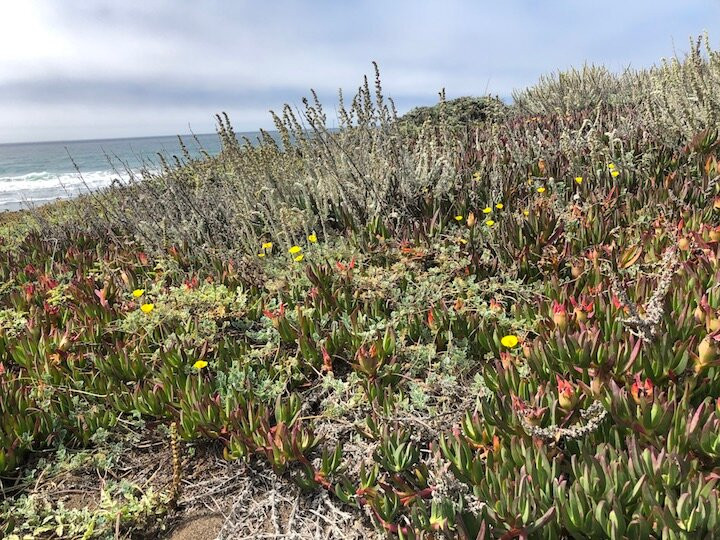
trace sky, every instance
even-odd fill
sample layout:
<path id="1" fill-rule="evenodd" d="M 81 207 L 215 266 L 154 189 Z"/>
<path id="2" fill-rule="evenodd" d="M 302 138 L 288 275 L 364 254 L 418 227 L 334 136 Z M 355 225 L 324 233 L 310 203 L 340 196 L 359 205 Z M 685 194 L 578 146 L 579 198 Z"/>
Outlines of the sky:
<path id="1" fill-rule="evenodd" d="M 708 30 L 714 47 L 720 45 L 720 0 L 542 0 L 473 1 L 469 0 L 278 0 L 232 1 L 210 0 L 0 0 L 0 142 L 89 139 L 213 132 L 214 114 L 226 110 L 238 132 L 273 127 L 268 110 L 280 110 L 285 102 L 296 106 L 314 87 L 327 109 L 332 123 L 339 87 L 349 99 L 376 60 L 380 67 L 385 94 L 394 98 L 400 111 L 437 102 L 438 92 L 445 87 L 448 98 L 489 93 L 510 100 L 512 91 L 532 84 L 543 74 L 588 62 L 602 64 L 615 71 L 649 66 L 663 58 L 688 51 L 690 38 Z"/>

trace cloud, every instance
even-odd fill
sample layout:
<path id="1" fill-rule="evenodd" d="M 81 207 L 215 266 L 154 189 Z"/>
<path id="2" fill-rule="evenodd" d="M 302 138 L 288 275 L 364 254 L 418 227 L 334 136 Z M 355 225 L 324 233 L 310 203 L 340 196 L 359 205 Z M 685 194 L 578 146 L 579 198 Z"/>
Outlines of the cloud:
<path id="1" fill-rule="evenodd" d="M 0 111 L 0 141 L 52 138 L 63 132 L 71 134 L 60 138 L 161 134 L 197 122 L 202 130 L 212 130 L 214 112 L 232 110 L 239 130 L 272 126 L 267 110 L 286 102 L 297 103 L 310 87 L 318 89 L 331 111 L 338 86 L 350 94 L 371 69 L 371 60 L 380 62 L 386 92 L 395 98 L 401 109 L 433 102 L 443 86 L 450 97 L 488 92 L 508 97 L 514 89 L 533 83 L 542 73 L 587 62 L 604 63 L 611 69 L 646 66 L 687 47 L 687 37 L 701 33 L 706 22 L 720 19 L 720 3 L 700 0 L 649 2 L 579 2 L 570 0 L 485 2 L 412 0 L 339 2 L 335 0 L 251 2 L 145 0 L 130 2 L 68 0 L 63 2 L 10 0 L 4 3 L 0 29 Z"/>

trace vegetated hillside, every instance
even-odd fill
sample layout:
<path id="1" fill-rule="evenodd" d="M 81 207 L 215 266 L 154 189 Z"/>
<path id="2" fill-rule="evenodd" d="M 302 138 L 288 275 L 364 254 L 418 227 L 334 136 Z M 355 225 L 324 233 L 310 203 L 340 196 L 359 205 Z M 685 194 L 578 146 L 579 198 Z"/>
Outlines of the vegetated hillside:
<path id="1" fill-rule="evenodd" d="M 168 164 L 164 173 L 45 210 L 3 225 L 0 302 L 0 469 L 6 498 L 0 509 L 5 534 L 57 537 L 150 536 L 214 502 L 229 512 L 220 537 L 291 532 L 349 538 L 368 534 L 356 520 L 394 537 L 474 538 L 713 538 L 719 526 L 720 400 L 718 255 L 720 232 L 718 108 L 720 53 L 694 45 L 687 58 L 619 77 L 592 67 L 552 77 L 516 96 L 516 104 L 502 117 L 467 130 L 432 121 L 412 134 L 397 122 L 390 102 L 366 83 L 348 109 L 340 106 L 341 131 L 328 131 L 320 104 L 308 100 L 304 121 L 309 134 L 289 108 L 275 117 L 284 145 L 267 136 L 259 147 L 237 141 L 226 118 L 218 122 L 224 148 L 219 158 Z M 214 451 L 228 460 L 248 460 L 248 469 L 226 469 Z M 250 480 L 259 475 L 270 485 L 263 500 Z M 68 498 L 80 490 L 87 502 Z"/>

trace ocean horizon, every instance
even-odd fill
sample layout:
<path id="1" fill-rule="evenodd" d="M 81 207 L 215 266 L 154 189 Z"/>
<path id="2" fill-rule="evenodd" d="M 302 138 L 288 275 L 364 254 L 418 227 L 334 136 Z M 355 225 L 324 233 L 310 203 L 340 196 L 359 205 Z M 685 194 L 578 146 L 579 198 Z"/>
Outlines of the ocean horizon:
<path id="1" fill-rule="evenodd" d="M 38 142 L 8 143 L 0 144 L 0 212 L 16 210 L 44 204 L 60 199 L 69 198 L 108 186 L 116 179 L 124 180 L 128 178 L 127 170 L 155 169 L 159 167 L 158 153 L 168 157 L 182 155 L 178 136 L 145 136 L 141 137 Z M 220 150 L 220 140 L 216 133 L 179 136 L 192 156 L 200 156 L 203 151 L 215 156 Z M 253 140 L 260 132 L 238 133 Z"/>

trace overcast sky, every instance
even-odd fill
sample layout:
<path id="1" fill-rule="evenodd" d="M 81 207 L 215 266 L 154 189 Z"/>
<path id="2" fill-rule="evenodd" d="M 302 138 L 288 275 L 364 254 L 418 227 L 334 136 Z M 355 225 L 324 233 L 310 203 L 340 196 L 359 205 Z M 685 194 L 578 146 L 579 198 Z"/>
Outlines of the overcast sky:
<path id="1" fill-rule="evenodd" d="M 0 142 L 101 138 L 188 133 L 188 125 L 197 133 L 214 131 L 214 113 L 227 110 L 237 130 L 273 127 L 267 110 L 279 110 L 284 102 L 296 104 L 315 87 L 331 112 L 340 86 L 348 97 L 371 69 L 371 60 L 379 61 L 386 93 L 395 99 L 402 113 L 415 105 L 435 103 L 438 91 L 445 86 L 448 97 L 489 93 L 508 98 L 512 90 L 533 83 L 543 73 L 588 62 L 603 63 L 615 71 L 627 66 L 643 67 L 688 49 L 688 38 L 707 29 L 716 48 L 720 42 L 720 0 L 571 0 L 434 1 L 412 0 L 357 1 L 331 0 L 284 1 L 80 0 L 0 0 Z"/>

